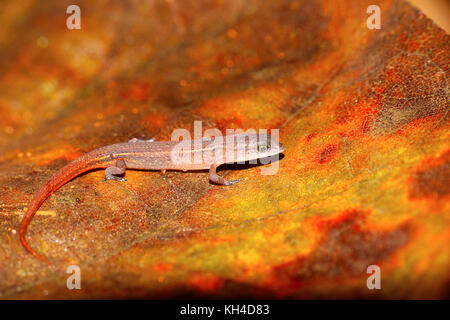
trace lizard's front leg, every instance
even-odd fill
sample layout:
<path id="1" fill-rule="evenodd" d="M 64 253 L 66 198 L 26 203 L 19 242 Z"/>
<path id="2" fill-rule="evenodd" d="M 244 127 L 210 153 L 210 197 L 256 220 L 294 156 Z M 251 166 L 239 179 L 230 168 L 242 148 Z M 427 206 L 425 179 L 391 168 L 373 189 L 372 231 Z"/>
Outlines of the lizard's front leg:
<path id="1" fill-rule="evenodd" d="M 209 170 L 209 180 L 214 183 L 227 186 L 232 185 L 240 181 L 240 179 L 234 180 L 226 180 L 222 177 L 220 176 L 216 173 L 216 169 L 218 165 L 214 164 L 212 164 Z"/>
<path id="2" fill-rule="evenodd" d="M 125 174 L 126 165 L 124 160 L 120 159 L 118 160 L 117 160 L 114 166 L 111 166 L 105 169 L 105 181 L 110 179 L 118 181 L 126 181 L 126 178 L 122 177 L 119 176 Z"/>

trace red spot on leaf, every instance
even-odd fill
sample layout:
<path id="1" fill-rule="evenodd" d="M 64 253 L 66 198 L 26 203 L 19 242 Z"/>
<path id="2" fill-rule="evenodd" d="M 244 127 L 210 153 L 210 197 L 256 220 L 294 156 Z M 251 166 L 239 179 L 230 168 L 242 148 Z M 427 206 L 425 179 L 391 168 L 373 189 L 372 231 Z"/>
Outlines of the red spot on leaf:
<path id="1" fill-rule="evenodd" d="M 411 233 L 411 226 L 407 223 L 389 229 L 371 226 L 367 222 L 368 213 L 356 210 L 347 210 L 336 216 L 324 218 L 320 217 L 311 218 L 309 222 L 318 229 L 318 233 L 322 235 L 311 253 L 301 256 L 278 266 L 273 269 L 273 275 L 268 285 L 278 288 L 283 288 L 283 294 L 289 294 L 290 288 L 293 292 L 299 288 L 325 279 L 328 283 L 332 280 L 337 281 L 346 277 L 364 276 L 368 265 L 377 264 L 389 258 L 401 247 L 406 244 Z"/>
<path id="2" fill-rule="evenodd" d="M 318 156 L 318 162 L 321 164 L 327 163 L 331 161 L 334 157 L 337 152 L 338 148 L 337 145 L 329 145 L 324 149 L 322 150 Z"/>
<path id="3" fill-rule="evenodd" d="M 160 263 L 153 267 L 154 270 L 158 272 L 164 272 L 169 271 L 173 269 L 173 265 L 172 264 L 168 264 Z"/>
<path id="4" fill-rule="evenodd" d="M 441 156 L 437 158 L 430 158 L 425 160 L 413 174 L 409 179 L 409 199 L 427 198 L 437 200 L 435 199 L 447 198 L 450 194 L 450 149 Z"/>
<path id="5" fill-rule="evenodd" d="M 311 142 L 312 139 L 316 137 L 318 133 L 316 132 L 309 134 L 306 138 L 306 140 L 308 143 Z"/>
<path id="6" fill-rule="evenodd" d="M 222 285 L 222 282 L 221 278 L 215 275 L 196 275 L 189 280 L 188 283 L 189 286 L 203 292 L 215 292 L 221 289 Z"/>

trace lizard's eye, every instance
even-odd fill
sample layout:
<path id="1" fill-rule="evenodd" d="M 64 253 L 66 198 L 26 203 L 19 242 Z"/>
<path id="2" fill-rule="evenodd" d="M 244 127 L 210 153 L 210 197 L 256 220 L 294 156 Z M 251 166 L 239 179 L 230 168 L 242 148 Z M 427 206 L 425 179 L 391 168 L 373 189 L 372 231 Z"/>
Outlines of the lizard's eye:
<path id="1" fill-rule="evenodd" d="M 257 150 L 258 148 L 258 152 L 264 153 L 262 152 L 267 152 L 268 148 L 267 149 L 267 145 L 258 145 Z"/>

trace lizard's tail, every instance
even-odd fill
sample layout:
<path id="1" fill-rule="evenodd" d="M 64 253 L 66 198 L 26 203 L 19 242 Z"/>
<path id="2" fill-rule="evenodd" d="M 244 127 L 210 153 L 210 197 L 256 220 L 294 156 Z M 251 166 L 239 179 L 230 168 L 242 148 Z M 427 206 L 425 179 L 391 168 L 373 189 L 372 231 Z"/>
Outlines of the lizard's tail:
<path id="1" fill-rule="evenodd" d="M 50 265 L 52 263 L 32 249 L 27 243 L 25 237 L 28 225 L 37 211 L 43 203 L 49 196 L 63 185 L 84 172 L 94 169 L 105 167 L 106 162 L 93 161 L 86 163 L 85 157 L 81 157 L 68 164 L 56 173 L 51 179 L 46 182 L 34 196 L 28 207 L 26 212 L 22 220 L 19 231 L 20 240 L 25 249 L 34 256 L 40 260 Z"/>

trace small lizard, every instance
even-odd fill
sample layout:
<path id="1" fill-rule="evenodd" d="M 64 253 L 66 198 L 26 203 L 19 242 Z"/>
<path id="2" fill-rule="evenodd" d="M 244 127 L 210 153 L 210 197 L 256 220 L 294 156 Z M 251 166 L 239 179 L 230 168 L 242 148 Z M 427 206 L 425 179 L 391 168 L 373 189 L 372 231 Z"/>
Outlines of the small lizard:
<path id="1" fill-rule="evenodd" d="M 105 168 L 105 180 L 127 181 L 123 176 L 125 169 L 152 170 L 161 170 L 164 174 L 165 170 L 180 170 L 184 172 L 191 170 L 202 170 L 209 169 L 209 180 L 216 184 L 229 186 L 241 180 L 226 180 L 215 172 L 219 165 L 226 163 L 241 163 L 273 156 L 283 152 L 284 147 L 268 134 L 260 134 L 246 133 L 240 134 L 228 135 L 222 138 L 203 139 L 190 141 L 189 148 L 176 149 L 180 141 L 166 141 L 142 140 L 134 138 L 128 142 L 115 144 L 102 147 L 85 154 L 71 162 L 61 169 L 42 186 L 31 201 L 23 218 L 19 230 L 20 240 L 27 251 L 43 262 L 51 264 L 47 259 L 36 252 L 27 243 L 25 237 L 28 225 L 37 211 L 46 199 L 59 188 L 82 173 L 96 169 Z M 176 151 L 180 158 L 188 159 L 190 161 L 175 161 L 173 156 Z"/>

